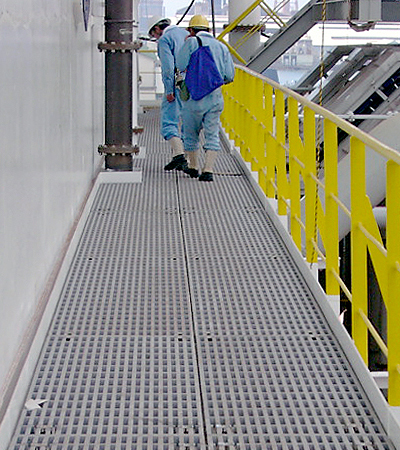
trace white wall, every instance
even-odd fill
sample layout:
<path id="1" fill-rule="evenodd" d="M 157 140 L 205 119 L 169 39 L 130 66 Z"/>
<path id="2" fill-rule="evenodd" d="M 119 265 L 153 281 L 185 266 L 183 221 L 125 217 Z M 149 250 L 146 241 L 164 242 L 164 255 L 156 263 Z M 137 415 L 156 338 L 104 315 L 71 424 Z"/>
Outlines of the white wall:
<path id="1" fill-rule="evenodd" d="M 164 91 L 162 80 L 160 63 L 155 54 L 147 53 L 139 53 L 139 62 L 138 60 L 140 77 L 139 92 L 139 102 L 141 106 L 147 106 L 161 103 L 161 98 Z"/>
<path id="2" fill-rule="evenodd" d="M 91 14 L 88 31 L 84 30 L 81 0 L 0 0 L 0 243 L 0 408 L 4 408 L 5 394 L 19 358 L 18 351 L 21 347 L 26 329 L 31 325 L 55 262 L 59 256 L 100 160 L 96 147 L 103 142 L 104 79 L 103 56 L 97 49 L 97 43 L 103 40 L 103 9 L 100 0 L 91 0 Z"/>

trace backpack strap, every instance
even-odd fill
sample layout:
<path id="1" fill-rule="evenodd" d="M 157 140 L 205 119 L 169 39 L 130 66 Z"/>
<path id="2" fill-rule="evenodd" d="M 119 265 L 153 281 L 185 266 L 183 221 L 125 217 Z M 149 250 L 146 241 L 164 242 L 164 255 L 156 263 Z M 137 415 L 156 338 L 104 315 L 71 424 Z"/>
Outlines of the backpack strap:
<path id="1" fill-rule="evenodd" d="M 199 47 L 202 47 L 202 42 L 200 38 L 200 36 L 199 38 L 196 34 L 195 36 L 198 42 Z"/>

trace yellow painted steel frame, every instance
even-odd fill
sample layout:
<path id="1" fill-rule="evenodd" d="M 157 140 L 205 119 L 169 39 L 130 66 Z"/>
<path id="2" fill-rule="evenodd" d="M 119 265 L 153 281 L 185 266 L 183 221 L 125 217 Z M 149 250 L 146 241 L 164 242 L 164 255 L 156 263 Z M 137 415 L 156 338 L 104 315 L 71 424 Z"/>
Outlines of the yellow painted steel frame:
<path id="1" fill-rule="evenodd" d="M 280 18 L 275 11 L 268 6 L 263 0 L 255 0 L 251 5 L 230 24 L 223 31 L 217 38 L 219 40 L 227 46 L 230 51 L 242 64 L 246 64 L 246 61 L 241 57 L 236 48 L 234 48 L 227 42 L 223 39 L 229 32 L 233 31 L 240 22 L 256 8 L 259 6 L 265 11 L 270 18 L 281 27 L 285 27 L 286 25 Z M 240 40 L 235 44 L 239 47 L 262 27 L 262 23 L 256 25 Z"/>
<path id="2" fill-rule="evenodd" d="M 298 94 L 244 67 L 237 66 L 235 82 L 224 87 L 225 108 L 221 118 L 222 125 L 229 136 L 240 150 L 242 156 L 259 175 L 259 183 L 266 196 L 277 201 L 277 214 L 290 217 L 289 231 L 296 246 L 310 264 L 316 262 L 318 256 L 326 262 L 326 294 L 336 296 L 343 292 L 352 303 L 352 337 L 364 361 L 368 364 L 368 334 L 374 337 L 388 361 L 389 389 L 389 404 L 400 407 L 400 154 L 332 113 Z M 366 190 L 365 154 L 366 148 L 378 153 L 387 159 L 386 192 L 387 219 L 386 248 L 383 244 Z M 368 318 L 367 277 L 367 254 L 370 255 L 387 310 L 387 345 L 379 335 Z M 350 177 L 351 211 L 340 200 L 338 194 L 338 129 L 350 135 L 350 146 L 351 172 Z M 351 251 L 352 283 L 351 292 L 340 277 L 339 266 L 339 209 L 351 219 Z M 318 149 L 321 144 L 316 135 L 316 120 L 321 120 L 324 158 L 324 183 L 319 180 L 317 167 Z M 301 211 L 301 196 L 305 197 L 305 213 Z"/>

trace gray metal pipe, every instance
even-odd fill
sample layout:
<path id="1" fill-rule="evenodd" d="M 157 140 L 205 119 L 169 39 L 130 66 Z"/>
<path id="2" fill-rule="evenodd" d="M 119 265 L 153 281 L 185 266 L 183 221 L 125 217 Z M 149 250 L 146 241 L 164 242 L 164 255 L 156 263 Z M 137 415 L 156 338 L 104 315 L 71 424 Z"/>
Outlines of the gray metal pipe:
<path id="1" fill-rule="evenodd" d="M 131 31 L 133 19 L 133 0 L 107 0 L 105 11 L 105 34 L 106 44 L 115 45 L 115 49 L 106 52 L 105 57 L 105 138 L 106 168 L 118 170 L 132 170 L 132 51 L 125 51 L 121 50 L 127 39 L 131 39 L 132 34 L 126 34 L 126 30 Z"/>

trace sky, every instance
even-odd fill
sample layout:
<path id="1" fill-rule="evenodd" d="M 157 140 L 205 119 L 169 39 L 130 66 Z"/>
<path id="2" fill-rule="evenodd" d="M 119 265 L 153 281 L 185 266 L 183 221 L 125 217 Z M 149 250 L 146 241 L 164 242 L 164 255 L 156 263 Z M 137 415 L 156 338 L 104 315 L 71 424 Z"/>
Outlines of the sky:
<path id="1" fill-rule="evenodd" d="M 166 16 L 174 16 L 176 11 L 177 10 L 181 8 L 186 7 L 190 4 L 190 0 L 164 0 L 164 4 L 165 8 Z M 306 2 L 307 4 L 307 0 L 298 0 L 299 7 L 302 7 Z M 269 5 L 273 6 L 274 3 L 273 0 L 268 0 L 265 2 Z"/>

